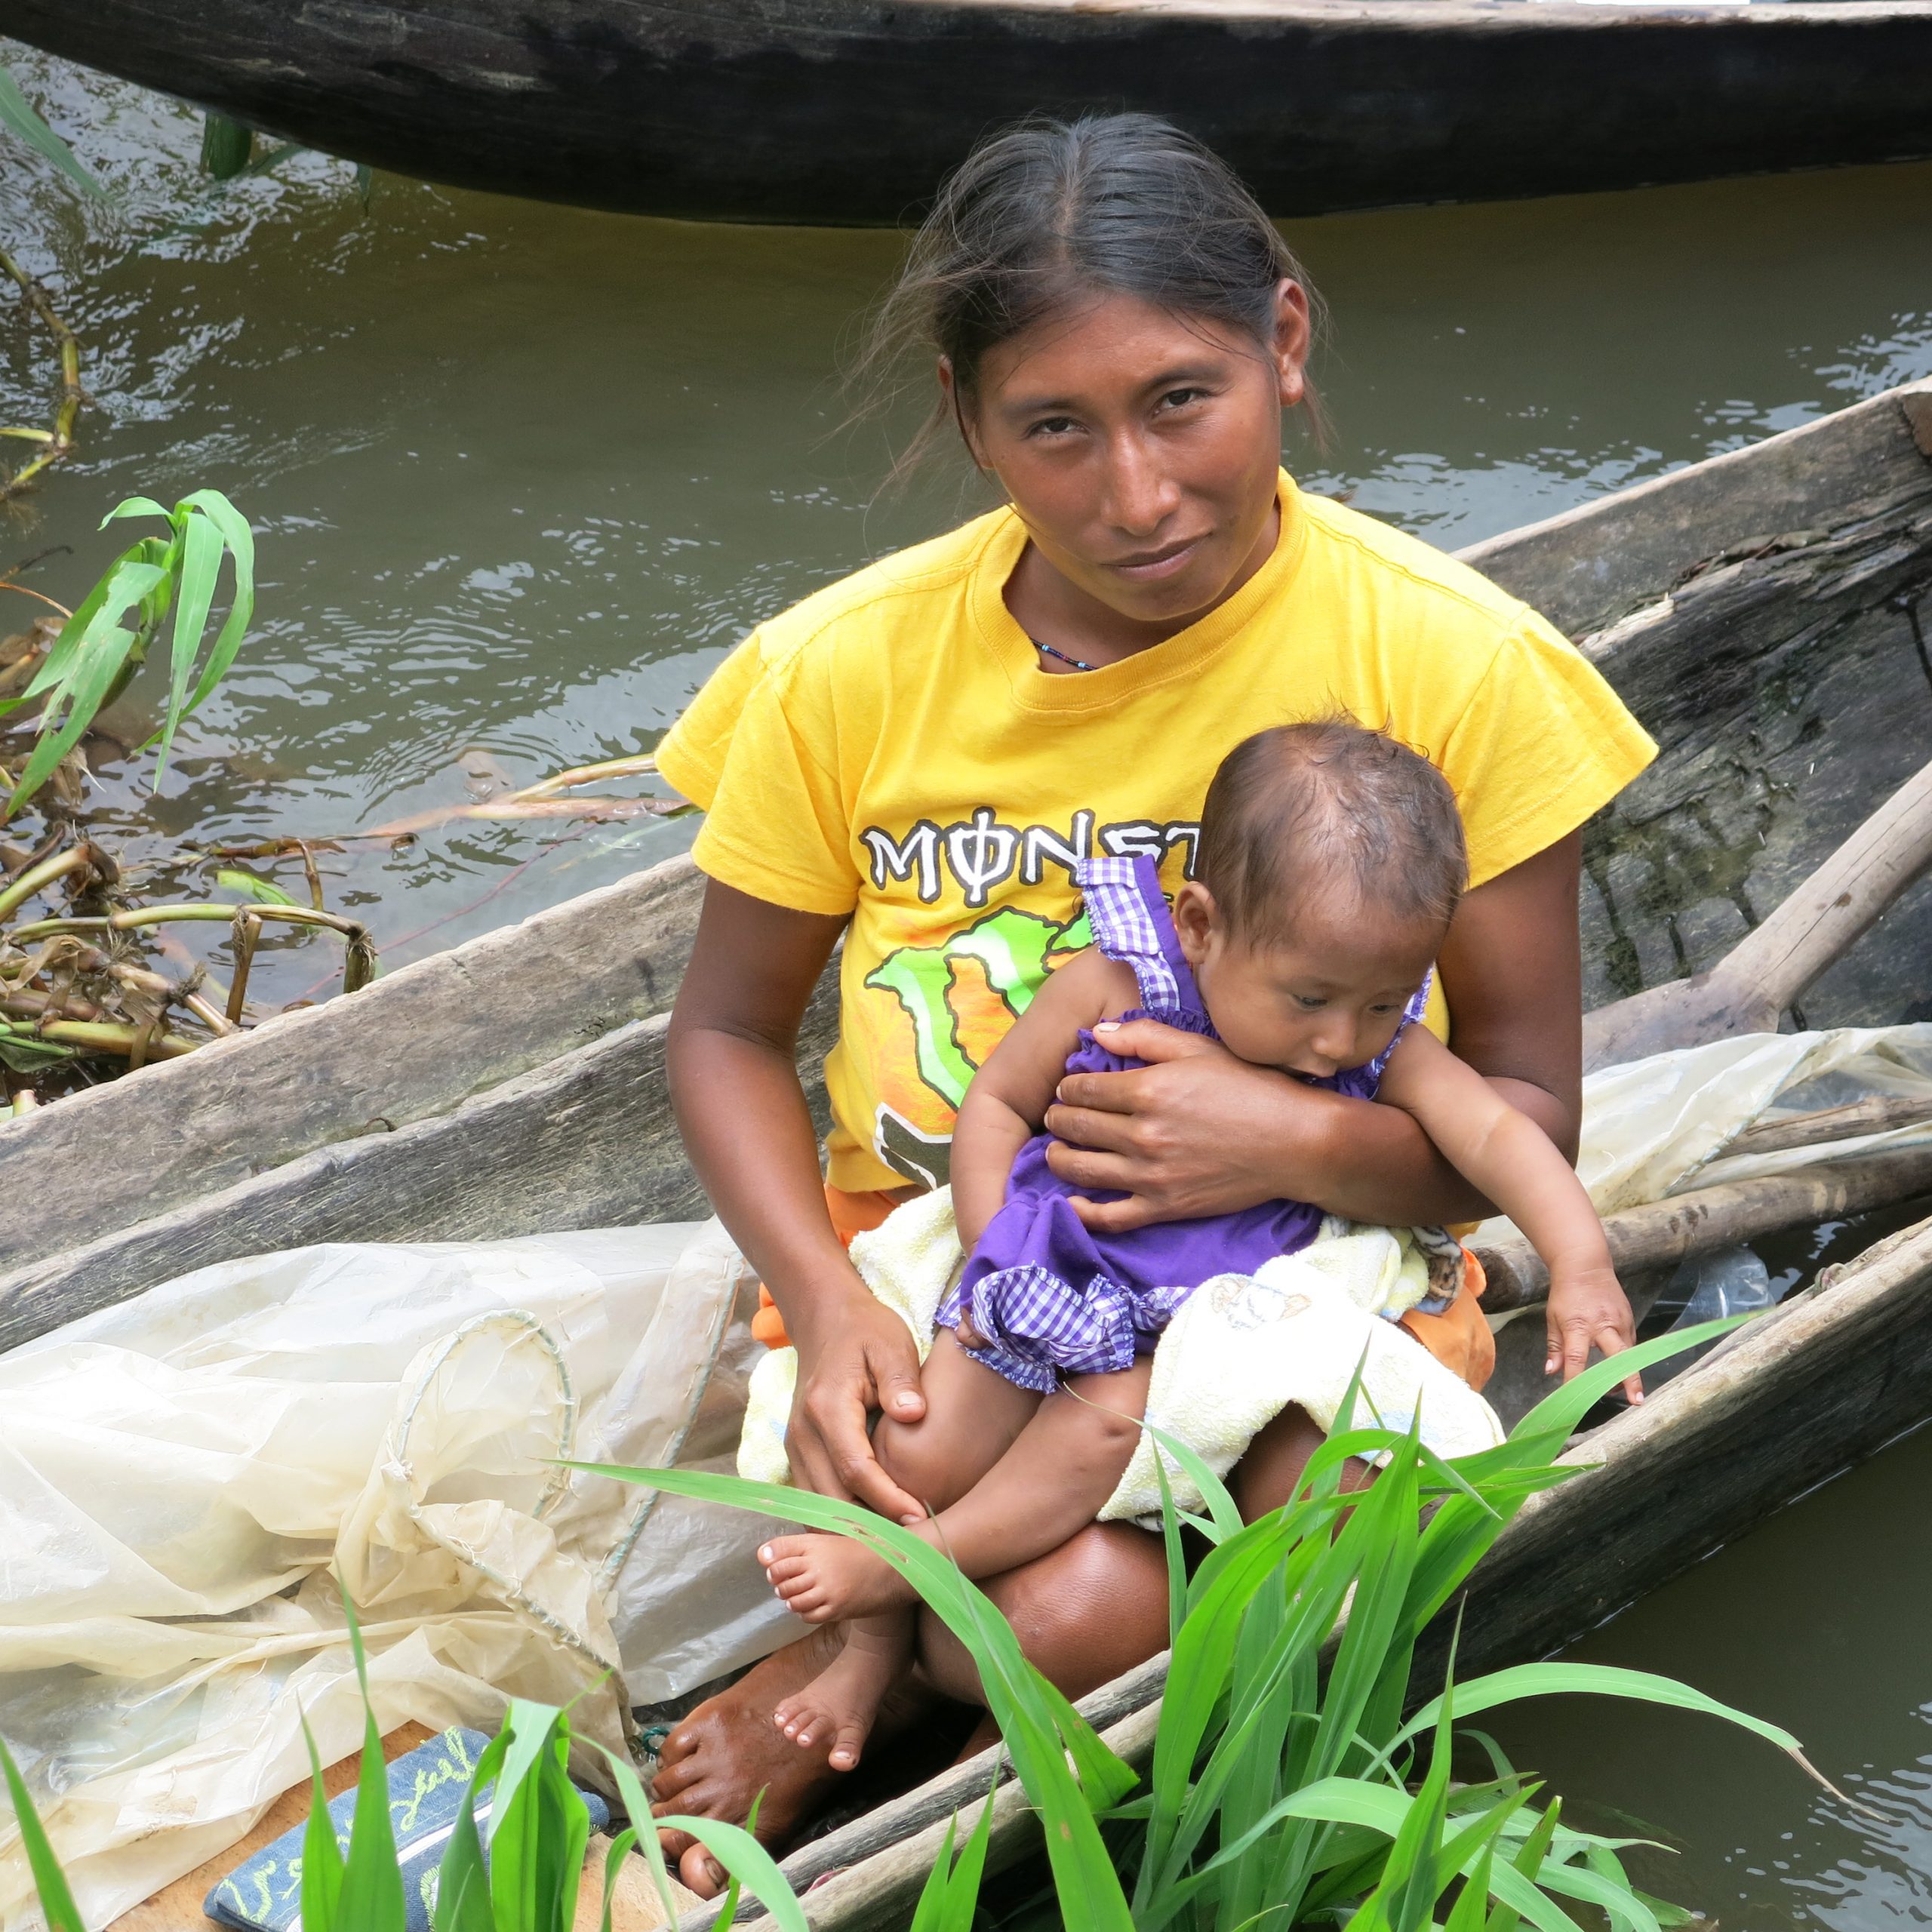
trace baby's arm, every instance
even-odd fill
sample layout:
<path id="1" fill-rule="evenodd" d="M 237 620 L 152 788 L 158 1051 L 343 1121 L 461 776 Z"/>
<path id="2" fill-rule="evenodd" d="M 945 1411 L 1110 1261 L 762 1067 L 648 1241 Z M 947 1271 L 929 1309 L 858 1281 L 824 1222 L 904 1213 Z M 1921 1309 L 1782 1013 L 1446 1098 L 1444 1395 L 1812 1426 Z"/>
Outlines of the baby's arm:
<path id="1" fill-rule="evenodd" d="M 1547 1266 L 1550 1277 L 1546 1374 L 1561 1366 L 1566 1381 L 1583 1369 L 1593 1343 L 1607 1356 L 1633 1344 L 1635 1335 L 1632 1310 L 1617 1278 L 1599 1220 L 1582 1184 L 1558 1149 L 1535 1122 L 1502 1100 L 1489 1083 L 1420 1026 L 1411 1027 L 1389 1062 L 1377 1097 L 1411 1112 L 1447 1159 L 1512 1220 Z M 1632 1402 L 1642 1401 L 1641 1383 L 1634 1375 L 1624 1385 Z"/>
<path id="2" fill-rule="evenodd" d="M 974 1078 L 958 1114 L 952 1146 L 950 1171 L 955 1214 L 961 1244 L 971 1249 L 1001 1207 L 1014 1160 L 1027 1140 L 1039 1131 L 1081 1029 L 1133 1004 L 1134 989 L 1131 971 L 1090 947 L 1051 974 Z"/>

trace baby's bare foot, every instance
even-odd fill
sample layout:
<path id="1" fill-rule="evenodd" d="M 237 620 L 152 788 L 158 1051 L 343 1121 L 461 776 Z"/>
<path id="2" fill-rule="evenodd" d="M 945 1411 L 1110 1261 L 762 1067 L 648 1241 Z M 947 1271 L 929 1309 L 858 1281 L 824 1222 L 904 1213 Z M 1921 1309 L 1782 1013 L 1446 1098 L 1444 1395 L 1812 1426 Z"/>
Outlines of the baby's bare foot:
<path id="1" fill-rule="evenodd" d="M 808 1622 L 824 1623 L 870 1616 L 914 1603 L 917 1595 L 896 1568 L 851 1539 L 828 1534 L 803 1534 L 775 1539 L 759 1548 L 758 1558 L 774 1589 L 790 1610 Z"/>
<path id="2" fill-rule="evenodd" d="M 801 1690 L 778 1704 L 774 1721 L 801 1749 L 823 1753 L 832 1769 L 843 1772 L 855 1768 L 881 1703 L 903 1663 L 903 1645 L 879 1649 L 849 1638 L 837 1660 Z"/>

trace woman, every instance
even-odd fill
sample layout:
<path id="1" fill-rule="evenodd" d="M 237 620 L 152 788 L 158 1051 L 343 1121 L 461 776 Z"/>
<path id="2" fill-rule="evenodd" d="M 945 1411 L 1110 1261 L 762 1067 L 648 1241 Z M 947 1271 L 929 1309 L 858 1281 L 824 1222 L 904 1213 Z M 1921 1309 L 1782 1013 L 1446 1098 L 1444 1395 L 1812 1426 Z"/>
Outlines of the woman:
<path id="1" fill-rule="evenodd" d="M 1071 872 L 1087 852 L 1155 854 L 1171 894 L 1186 875 L 1207 780 L 1229 748 L 1262 727 L 1341 709 L 1415 745 L 1450 778 L 1466 824 L 1472 882 L 1440 957 L 1435 1025 L 1462 1057 L 1574 1154 L 1580 1094 L 1579 829 L 1653 755 L 1649 740 L 1581 656 L 1526 608 L 1427 546 L 1297 488 L 1278 467 L 1283 412 L 1306 401 L 1311 303 L 1297 265 L 1258 207 L 1221 163 L 1162 122 L 1122 116 L 1018 128 L 985 144 L 949 183 L 914 247 L 885 326 L 912 318 L 937 361 L 940 426 L 951 425 L 1009 506 L 821 592 L 756 632 L 715 675 L 659 750 L 664 775 L 708 811 L 694 854 L 710 882 L 670 1041 L 680 1126 L 713 1203 L 764 1281 L 801 1363 L 789 1448 L 795 1481 L 899 1516 L 918 1509 L 871 1457 L 868 1416 L 919 1417 L 919 1362 L 904 1326 L 865 1291 L 843 1243 L 910 1194 L 944 1181 L 949 1125 L 972 1072 L 1060 956 L 1084 944 Z M 1442 1223 L 1484 1211 L 1406 1115 L 1242 1064 L 1212 1043 L 1142 1022 L 1112 1044 L 1146 1069 L 1068 1079 L 1048 1119 L 1055 1171 L 1080 1187 L 1127 1197 L 1081 1210 L 1097 1227 L 1204 1216 L 1285 1196 L 1370 1223 Z M 1037 1666 L 1074 1697 L 1157 1651 L 1166 1637 L 1166 1582 L 1158 1540 L 1108 1524 L 989 1586 Z M 786 1838 L 838 1776 L 775 1730 L 771 1711 L 825 1662 L 817 1634 L 768 1660 L 666 1740 L 656 1793 L 667 1809 L 742 1819 L 761 1789 L 761 1832 Z M 807 998 L 842 934 L 841 1040 L 826 1067 L 833 1115 L 829 1184 L 792 1055 Z M 1287 1410 L 1250 1447 L 1233 1486 L 1251 1514 L 1279 1506 L 1319 1436 L 1305 1414 Z M 928 1617 L 917 1670 L 881 1724 L 909 1722 L 934 1694 L 980 1701 L 966 1654 Z M 1467 1295 L 1444 1316 L 1411 1318 L 1420 1340 L 1478 1387 L 1493 1358 L 1481 1312 Z M 1622 1339 L 1607 1331 L 1551 1338 L 1571 1367 Z M 683 1847 L 685 1876 L 708 1890 L 717 1878 L 700 1847 Z"/>

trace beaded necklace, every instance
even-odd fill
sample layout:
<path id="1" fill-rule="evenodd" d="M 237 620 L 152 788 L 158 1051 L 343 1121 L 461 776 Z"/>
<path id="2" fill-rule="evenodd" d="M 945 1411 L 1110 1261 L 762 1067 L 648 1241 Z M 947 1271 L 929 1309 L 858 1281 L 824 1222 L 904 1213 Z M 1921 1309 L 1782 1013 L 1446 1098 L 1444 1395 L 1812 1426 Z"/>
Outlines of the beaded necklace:
<path id="1" fill-rule="evenodd" d="M 1029 637 L 1036 650 L 1079 671 L 1091 672 L 1100 667 L 1072 656 L 1039 639 Z"/>

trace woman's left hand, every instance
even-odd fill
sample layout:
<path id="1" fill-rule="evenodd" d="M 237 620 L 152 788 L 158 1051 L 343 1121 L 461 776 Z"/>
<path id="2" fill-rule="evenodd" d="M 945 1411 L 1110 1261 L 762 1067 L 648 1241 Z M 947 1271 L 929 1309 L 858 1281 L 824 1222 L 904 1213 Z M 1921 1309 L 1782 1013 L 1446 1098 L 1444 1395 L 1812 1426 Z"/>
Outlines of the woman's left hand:
<path id="1" fill-rule="evenodd" d="M 1146 1019 L 1095 1029 L 1109 1050 L 1151 1063 L 1140 1069 L 1065 1076 L 1043 1124 L 1055 1140 L 1046 1157 L 1057 1177 L 1082 1190 L 1124 1193 L 1128 1199 L 1104 1203 L 1076 1198 L 1071 1204 L 1089 1229 L 1115 1234 L 1146 1225 L 1233 1212 L 1277 1198 L 1318 1198 L 1324 1187 L 1318 1171 L 1332 1096 L 1241 1060 L 1218 1042 Z"/>

